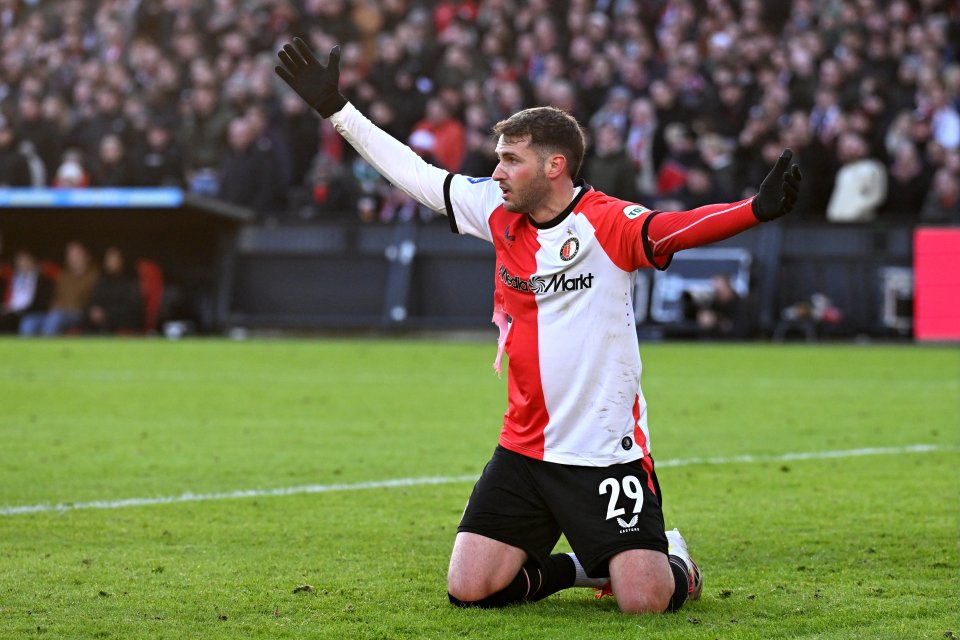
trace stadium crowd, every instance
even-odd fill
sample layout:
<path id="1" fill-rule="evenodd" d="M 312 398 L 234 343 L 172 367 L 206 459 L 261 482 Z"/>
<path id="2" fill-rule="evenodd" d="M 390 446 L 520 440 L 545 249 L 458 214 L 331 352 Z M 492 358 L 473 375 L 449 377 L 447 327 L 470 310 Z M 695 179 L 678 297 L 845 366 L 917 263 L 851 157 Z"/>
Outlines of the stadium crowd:
<path id="1" fill-rule="evenodd" d="M 490 129 L 495 122 L 527 106 L 551 104 L 572 112 L 587 130 L 590 146 L 582 176 L 601 190 L 657 208 L 687 208 L 751 195 L 784 146 L 794 148 L 806 180 L 796 216 L 837 221 L 899 220 L 960 223 L 960 4 L 950 0 L 796 0 L 790 3 L 753 0 L 217 0 L 0 0 L 0 185 L 105 186 L 172 185 L 253 208 L 265 218 L 288 222 L 353 216 L 369 222 L 427 216 L 363 162 L 275 76 L 276 50 L 294 35 L 304 36 L 318 52 L 342 44 L 341 91 L 374 121 L 439 166 L 472 175 L 489 175 L 496 163 Z"/>

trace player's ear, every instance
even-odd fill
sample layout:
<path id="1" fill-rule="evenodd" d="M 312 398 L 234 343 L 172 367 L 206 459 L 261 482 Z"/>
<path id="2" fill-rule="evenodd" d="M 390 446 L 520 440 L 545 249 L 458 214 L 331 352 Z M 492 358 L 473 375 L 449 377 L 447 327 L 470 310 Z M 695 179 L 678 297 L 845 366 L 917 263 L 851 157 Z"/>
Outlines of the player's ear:
<path id="1" fill-rule="evenodd" d="M 547 177 L 551 179 L 555 179 L 560 176 L 566 173 L 566 169 L 567 165 L 565 156 L 562 154 L 550 154 L 545 160 L 545 165 L 544 170 Z"/>

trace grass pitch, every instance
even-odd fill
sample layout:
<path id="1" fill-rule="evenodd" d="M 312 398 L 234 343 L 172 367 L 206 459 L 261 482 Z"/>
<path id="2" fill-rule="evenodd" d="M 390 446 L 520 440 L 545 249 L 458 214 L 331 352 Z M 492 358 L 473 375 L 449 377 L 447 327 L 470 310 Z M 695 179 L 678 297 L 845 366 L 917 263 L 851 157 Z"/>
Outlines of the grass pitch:
<path id="1" fill-rule="evenodd" d="M 0 638 L 888 638 L 960 637 L 958 534 L 960 356 L 954 348 L 665 344 L 643 345 L 644 384 L 668 527 L 679 526 L 705 574 L 704 597 L 673 615 L 634 617 L 619 614 L 612 600 L 595 601 L 588 590 L 569 590 L 539 603 L 500 611 L 456 611 L 446 603 L 444 569 L 469 487 L 494 449 L 507 386 L 490 371 L 494 342 L 321 340 L 235 342 L 204 340 L 176 342 L 72 340 L 0 342 Z M 357 488 L 357 483 L 428 477 L 448 479 L 440 484 Z M 294 488 L 310 484 L 335 491 L 235 497 L 230 492 Z M 167 505 L 120 500 L 177 497 Z"/>

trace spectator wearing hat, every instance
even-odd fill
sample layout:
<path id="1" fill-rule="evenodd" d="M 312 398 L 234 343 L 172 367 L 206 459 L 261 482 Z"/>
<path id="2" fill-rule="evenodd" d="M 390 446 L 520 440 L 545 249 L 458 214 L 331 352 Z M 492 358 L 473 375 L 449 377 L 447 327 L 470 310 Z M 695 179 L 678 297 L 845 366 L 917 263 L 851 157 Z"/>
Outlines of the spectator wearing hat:
<path id="1" fill-rule="evenodd" d="M 51 183 L 53 187 L 64 188 L 81 188 L 90 186 L 91 182 L 90 174 L 84 165 L 82 153 L 78 149 L 72 148 L 65 151 L 61 163 L 57 168 Z"/>

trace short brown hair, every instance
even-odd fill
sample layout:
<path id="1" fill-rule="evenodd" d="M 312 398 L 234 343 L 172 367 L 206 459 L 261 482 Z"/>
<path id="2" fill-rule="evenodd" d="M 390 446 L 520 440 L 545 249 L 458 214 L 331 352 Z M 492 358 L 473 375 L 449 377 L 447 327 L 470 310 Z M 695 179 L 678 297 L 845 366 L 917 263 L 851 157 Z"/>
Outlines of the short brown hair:
<path id="1" fill-rule="evenodd" d="M 546 106 L 525 109 L 494 125 L 492 132 L 508 141 L 516 141 L 529 137 L 531 146 L 542 156 L 548 153 L 560 153 L 565 157 L 569 174 L 572 179 L 576 178 L 583 160 L 585 144 L 582 128 L 573 116 L 555 107 Z"/>

